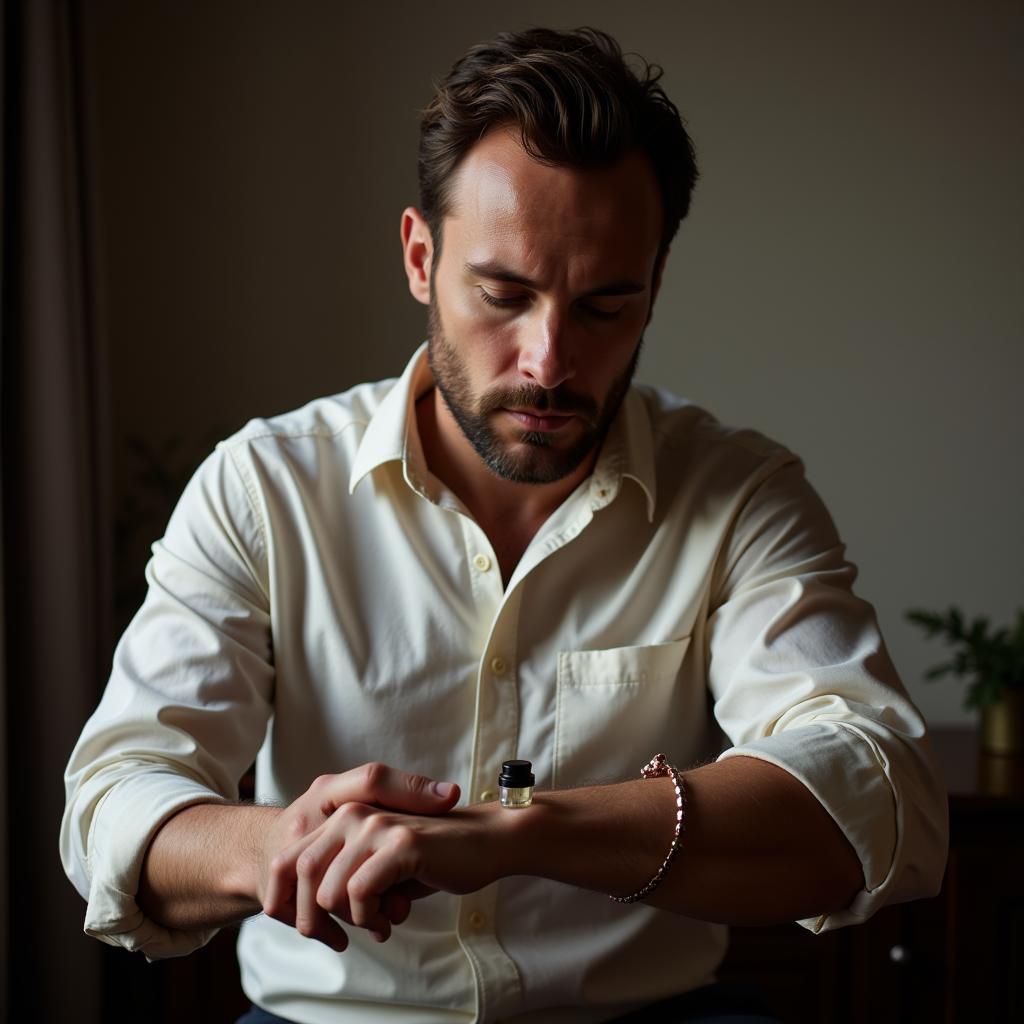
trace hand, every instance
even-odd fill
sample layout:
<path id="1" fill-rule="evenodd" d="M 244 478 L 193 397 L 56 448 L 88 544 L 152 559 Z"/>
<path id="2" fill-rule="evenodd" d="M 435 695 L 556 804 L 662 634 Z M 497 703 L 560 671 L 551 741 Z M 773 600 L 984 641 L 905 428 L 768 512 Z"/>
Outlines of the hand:
<path id="1" fill-rule="evenodd" d="M 327 912 L 353 925 L 370 930 L 378 941 L 387 941 L 393 925 L 406 920 L 413 900 L 440 890 L 459 894 L 478 890 L 502 876 L 495 851 L 502 845 L 495 841 L 502 818 L 496 804 L 482 804 L 435 818 L 390 811 L 351 801 L 338 808 L 321 826 L 282 853 L 274 862 L 284 877 L 296 879 L 294 927 L 301 933 L 321 938 L 318 923 Z M 333 948 L 346 948 L 329 941 Z"/>
<path id="2" fill-rule="evenodd" d="M 264 839 L 260 868 L 257 895 L 265 913 L 338 950 L 346 948 L 348 940 L 344 931 L 329 915 L 327 909 L 309 905 L 304 895 L 300 922 L 297 912 L 296 896 L 300 889 L 296 873 L 296 861 L 299 855 L 319 834 L 319 828 L 350 803 L 367 810 L 375 806 L 422 815 L 446 814 L 459 799 L 459 787 L 452 783 L 437 783 L 424 776 L 403 772 L 379 763 L 370 763 L 344 773 L 319 776 L 306 791 L 275 818 Z M 433 891 L 414 884 L 384 894 L 381 911 L 388 934 L 391 920 L 397 923 L 408 915 L 411 900 Z"/>

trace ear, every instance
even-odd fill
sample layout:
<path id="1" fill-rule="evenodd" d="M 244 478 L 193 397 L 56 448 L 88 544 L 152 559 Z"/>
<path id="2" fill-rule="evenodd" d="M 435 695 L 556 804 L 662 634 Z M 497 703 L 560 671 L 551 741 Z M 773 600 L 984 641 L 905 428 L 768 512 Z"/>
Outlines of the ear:
<path id="1" fill-rule="evenodd" d="M 660 258 L 654 272 L 651 291 L 651 299 L 645 326 L 650 324 L 653 315 L 653 310 L 654 304 L 660 290 L 664 268 L 670 251 L 669 247 Z"/>
<path id="2" fill-rule="evenodd" d="M 433 243 L 429 227 L 419 211 L 412 207 L 407 207 L 403 212 L 401 220 L 401 239 L 403 250 L 404 264 L 411 294 L 418 301 L 424 304 L 430 304 L 430 283 L 433 254 Z"/>
<path id="3" fill-rule="evenodd" d="M 652 288 L 652 295 L 651 302 L 652 306 L 658 295 L 661 285 L 663 272 L 671 249 L 668 247 L 661 257 L 655 270 Z"/>

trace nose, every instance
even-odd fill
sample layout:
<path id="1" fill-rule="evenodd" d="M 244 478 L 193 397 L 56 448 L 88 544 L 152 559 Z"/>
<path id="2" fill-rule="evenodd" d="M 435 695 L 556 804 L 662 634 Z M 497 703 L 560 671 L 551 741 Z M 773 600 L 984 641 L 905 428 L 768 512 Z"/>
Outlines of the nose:
<path id="1" fill-rule="evenodd" d="M 571 350 L 568 324 L 564 315 L 554 308 L 549 308 L 523 324 L 524 337 L 520 344 L 518 366 L 520 372 L 524 377 L 543 388 L 552 389 L 575 375 L 575 361 Z"/>

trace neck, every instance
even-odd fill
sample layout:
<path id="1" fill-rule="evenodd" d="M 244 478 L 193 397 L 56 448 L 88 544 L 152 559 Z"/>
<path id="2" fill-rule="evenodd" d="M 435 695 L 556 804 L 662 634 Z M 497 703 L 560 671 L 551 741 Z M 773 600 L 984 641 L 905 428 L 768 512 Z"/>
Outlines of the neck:
<path id="1" fill-rule="evenodd" d="M 417 424 L 425 458 L 432 474 L 440 480 L 461 500 L 497 547 L 502 539 L 495 534 L 528 530 L 530 537 L 591 472 L 597 455 L 596 449 L 572 474 L 551 483 L 539 484 L 517 483 L 501 478 L 490 470 L 462 432 L 436 387 L 420 397 L 416 404 Z"/>

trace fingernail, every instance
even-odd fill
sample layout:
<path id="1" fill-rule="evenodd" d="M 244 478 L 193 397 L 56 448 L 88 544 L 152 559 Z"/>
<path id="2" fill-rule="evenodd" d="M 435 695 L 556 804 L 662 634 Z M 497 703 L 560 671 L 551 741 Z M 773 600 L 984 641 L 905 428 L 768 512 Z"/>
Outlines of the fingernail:
<path id="1" fill-rule="evenodd" d="M 455 788 L 454 784 L 445 782 L 434 782 L 433 787 L 434 793 L 442 798 L 448 798 L 453 792 Z"/>

